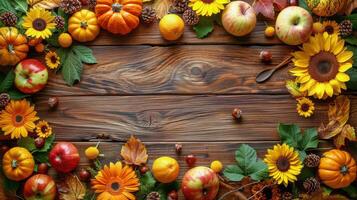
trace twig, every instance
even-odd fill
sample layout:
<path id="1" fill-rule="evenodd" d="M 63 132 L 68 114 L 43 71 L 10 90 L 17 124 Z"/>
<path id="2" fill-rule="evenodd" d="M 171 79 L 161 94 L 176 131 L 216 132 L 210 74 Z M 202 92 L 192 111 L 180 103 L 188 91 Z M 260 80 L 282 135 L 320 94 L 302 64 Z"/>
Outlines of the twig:
<path id="1" fill-rule="evenodd" d="M 245 187 L 259 183 L 259 181 L 255 181 L 257 182 L 253 182 L 242 186 L 236 189 L 230 191 L 222 195 L 218 200 L 222 200 L 230 194 L 233 193 L 237 192 Z"/>
<path id="2" fill-rule="evenodd" d="M 252 199 L 253 197 L 262 192 L 265 188 L 275 185 L 276 184 L 269 184 L 271 185 L 266 185 L 261 189 L 248 198 L 248 200 Z"/>

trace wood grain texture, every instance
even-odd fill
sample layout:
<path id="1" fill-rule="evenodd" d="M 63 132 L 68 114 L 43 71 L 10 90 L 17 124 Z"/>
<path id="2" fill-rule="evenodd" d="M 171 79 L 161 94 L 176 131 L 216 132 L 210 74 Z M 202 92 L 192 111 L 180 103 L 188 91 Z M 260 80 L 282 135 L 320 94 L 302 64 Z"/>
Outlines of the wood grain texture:
<path id="1" fill-rule="evenodd" d="M 278 140 L 276 129 L 278 123 L 296 123 L 304 127 L 316 127 L 327 118 L 327 102 L 321 103 L 317 102 L 315 115 L 311 118 L 307 119 L 298 116 L 295 110 L 296 101 L 287 95 L 250 95 L 206 96 L 187 96 L 163 95 L 157 96 L 146 95 L 142 96 L 99 96 L 77 97 L 59 97 L 60 105 L 56 112 L 48 112 L 47 97 L 37 98 L 35 102 L 41 117 L 50 122 L 54 127 L 58 140 L 81 141 L 87 141 L 94 138 L 99 134 L 106 134 L 116 141 L 122 141 L 130 135 L 135 134 L 145 141 L 230 141 L 243 140 L 247 141 L 256 140 Z M 351 125 L 357 126 L 357 97 L 352 97 Z M 234 107 L 239 107 L 243 112 L 243 119 L 240 123 L 233 120 L 231 114 Z"/>
<path id="2" fill-rule="evenodd" d="M 93 47 L 94 53 L 97 58 L 99 64 L 85 66 L 80 84 L 70 87 L 65 84 L 61 75 L 51 74 L 47 87 L 41 94 L 46 95 L 68 96 L 69 95 L 92 95 L 155 94 L 233 94 L 262 93 L 266 94 L 287 93 L 285 86 L 285 81 L 288 77 L 288 73 L 286 68 L 277 72 L 269 81 L 259 85 L 255 81 L 256 74 L 265 69 L 276 65 L 286 58 L 293 49 L 287 46 L 252 46 L 248 47 L 233 45 L 229 46 L 225 45 L 207 46 L 203 45 L 187 45 L 185 46 L 159 47 L 141 46 L 130 47 L 126 46 L 120 47 Z M 271 51 L 273 55 L 273 61 L 269 64 L 262 63 L 258 55 L 263 49 Z"/>

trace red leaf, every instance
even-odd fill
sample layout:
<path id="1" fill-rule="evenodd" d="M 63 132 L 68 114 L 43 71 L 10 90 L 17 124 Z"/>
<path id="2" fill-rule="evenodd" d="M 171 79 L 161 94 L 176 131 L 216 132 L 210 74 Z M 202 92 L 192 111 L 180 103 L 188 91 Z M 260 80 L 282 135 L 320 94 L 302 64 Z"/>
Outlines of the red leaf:
<path id="1" fill-rule="evenodd" d="M 271 19 L 274 19 L 275 15 L 274 11 L 273 0 L 255 0 L 253 7 L 255 11 L 258 15 L 260 13 L 264 16 Z"/>
<path id="2" fill-rule="evenodd" d="M 274 0 L 274 3 L 277 9 L 280 10 L 280 11 L 288 6 L 288 1 L 286 0 Z"/>

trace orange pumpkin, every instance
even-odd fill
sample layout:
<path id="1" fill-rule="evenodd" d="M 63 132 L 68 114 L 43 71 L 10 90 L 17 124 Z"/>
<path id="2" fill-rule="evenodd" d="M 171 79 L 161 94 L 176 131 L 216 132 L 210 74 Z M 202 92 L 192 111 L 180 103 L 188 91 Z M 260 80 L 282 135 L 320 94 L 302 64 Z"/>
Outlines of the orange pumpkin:
<path id="1" fill-rule="evenodd" d="M 6 177 L 10 179 L 10 180 L 19 181 L 25 179 L 31 175 L 33 173 L 35 164 L 34 161 L 32 154 L 26 149 L 21 147 L 15 147 L 8 150 L 5 154 L 4 153 L 2 165 L 3 163 L 3 171 Z"/>
<path id="2" fill-rule="evenodd" d="M 142 0 L 98 0 L 95 8 L 95 12 L 98 19 L 98 22 L 103 29 L 107 30 L 112 33 L 116 34 L 120 34 L 124 35 L 129 33 L 139 25 L 139 17 L 141 13 L 142 9 L 142 4 L 143 4 Z"/>
<path id="3" fill-rule="evenodd" d="M 324 153 L 320 161 L 318 172 L 321 180 L 324 184 L 334 189 L 344 188 L 350 185 L 354 181 L 356 177 L 356 173 L 357 169 L 355 160 L 352 157 L 348 152 L 336 149 L 334 149 Z"/>
<path id="4" fill-rule="evenodd" d="M 80 42 L 86 42 L 94 40 L 98 35 L 100 31 L 100 27 L 99 27 L 97 19 L 94 12 L 84 9 L 81 10 L 75 13 L 69 18 L 68 24 L 68 31 L 72 36 L 74 39 Z M 64 38 L 60 38 L 58 39 L 62 39 Z"/>
<path id="5" fill-rule="evenodd" d="M 1 28 L 0 29 L 0 65 L 15 65 L 19 62 L 27 57 L 27 54 L 29 50 L 29 46 L 28 46 L 26 37 L 24 35 L 20 34 L 16 28 L 12 27 L 3 27 Z"/>

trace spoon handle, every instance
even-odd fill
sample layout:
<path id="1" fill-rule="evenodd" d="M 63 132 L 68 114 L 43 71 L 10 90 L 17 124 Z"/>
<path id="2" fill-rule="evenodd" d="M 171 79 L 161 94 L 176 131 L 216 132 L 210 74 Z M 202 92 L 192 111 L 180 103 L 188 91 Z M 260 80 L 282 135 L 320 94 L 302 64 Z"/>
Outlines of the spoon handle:
<path id="1" fill-rule="evenodd" d="M 284 60 L 276 66 L 275 65 L 274 70 L 277 70 L 281 68 L 290 62 L 293 56 L 289 55 L 291 56 L 289 56 Z"/>
<path id="2" fill-rule="evenodd" d="M 286 65 L 291 61 L 292 57 L 293 56 L 290 56 L 288 57 L 276 66 L 272 68 L 266 69 L 257 74 L 256 78 L 256 82 L 258 83 L 262 83 L 269 79 L 274 73 L 276 71 Z"/>

